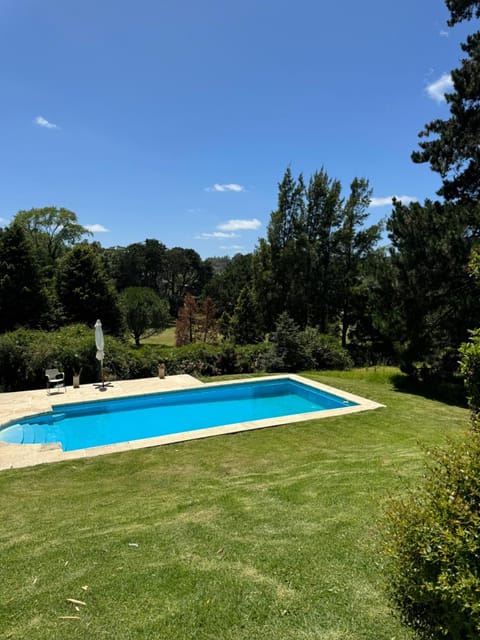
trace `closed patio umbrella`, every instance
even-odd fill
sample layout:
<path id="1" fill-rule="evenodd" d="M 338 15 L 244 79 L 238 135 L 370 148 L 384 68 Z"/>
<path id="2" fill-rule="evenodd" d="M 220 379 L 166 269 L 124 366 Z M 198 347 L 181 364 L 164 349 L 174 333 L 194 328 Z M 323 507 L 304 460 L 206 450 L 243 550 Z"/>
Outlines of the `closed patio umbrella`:
<path id="1" fill-rule="evenodd" d="M 103 366 L 104 354 L 104 339 L 101 321 L 98 319 L 95 325 L 95 341 L 97 350 L 96 357 L 100 362 L 101 369 L 102 389 L 105 385 L 104 378 L 104 370 Z"/>

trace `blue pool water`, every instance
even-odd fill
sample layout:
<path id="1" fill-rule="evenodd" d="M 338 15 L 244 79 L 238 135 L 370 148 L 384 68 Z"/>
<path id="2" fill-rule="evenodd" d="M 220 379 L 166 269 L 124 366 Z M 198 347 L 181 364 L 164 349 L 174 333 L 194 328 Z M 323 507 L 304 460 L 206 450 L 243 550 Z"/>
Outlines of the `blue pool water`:
<path id="1" fill-rule="evenodd" d="M 56 405 L 52 413 L 28 417 L 0 429 L 0 441 L 21 444 L 31 444 L 60 442 L 64 451 L 87 448 L 218 426 L 352 406 L 356 403 L 286 378 L 273 380 L 258 380 L 240 384 L 236 383 L 118 399 L 71 404 Z"/>

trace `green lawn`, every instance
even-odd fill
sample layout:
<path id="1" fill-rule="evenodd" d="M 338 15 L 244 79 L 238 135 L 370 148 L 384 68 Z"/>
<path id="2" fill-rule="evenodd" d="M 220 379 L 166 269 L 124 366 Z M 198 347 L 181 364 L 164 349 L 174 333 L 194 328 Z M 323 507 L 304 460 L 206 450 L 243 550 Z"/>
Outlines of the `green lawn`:
<path id="1" fill-rule="evenodd" d="M 148 338 L 140 340 L 142 344 L 155 344 L 165 346 L 175 346 L 176 343 L 175 338 L 175 326 L 172 326 L 157 334 Z"/>
<path id="2" fill-rule="evenodd" d="M 378 522 L 386 499 L 415 483 L 421 474 L 425 446 L 444 442 L 446 435 L 467 429 L 468 413 L 464 409 L 395 390 L 391 381 L 393 370 L 385 369 L 310 375 L 314 378 L 386 404 L 387 409 L 108 456 L 0 473 L 0 506 L 2 517 L 0 532 L 0 637 L 24 639 L 105 638 L 126 639 L 299 640 L 404 640 L 411 638 L 391 614 L 383 594 L 381 564 L 375 545 Z M 84 602 L 85 606 L 67 602 L 68 597 Z"/>

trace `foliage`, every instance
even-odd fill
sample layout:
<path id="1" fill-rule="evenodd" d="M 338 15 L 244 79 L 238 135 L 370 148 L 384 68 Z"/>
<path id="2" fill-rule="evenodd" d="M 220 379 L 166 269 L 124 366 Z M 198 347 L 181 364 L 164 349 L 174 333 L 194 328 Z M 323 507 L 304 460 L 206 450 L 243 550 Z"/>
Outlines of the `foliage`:
<path id="1" fill-rule="evenodd" d="M 439 192 L 446 200 L 467 203 L 478 203 L 480 196 L 480 184 L 478 178 L 480 169 L 480 30 L 467 37 L 467 42 L 462 44 L 462 49 L 466 55 L 460 67 L 452 71 L 453 91 L 444 96 L 450 108 L 451 117 L 447 120 L 436 119 L 425 126 L 419 137 L 427 139 L 419 142 L 420 150 L 413 153 L 412 158 L 415 162 L 422 163 L 428 162 L 432 170 L 440 174 L 443 184 Z M 447 0 L 447 6 L 451 12 L 451 25 L 474 16 L 478 17 L 480 13 L 478 1 L 464 0 Z"/>
<path id="2" fill-rule="evenodd" d="M 369 214 L 368 209 L 372 192 L 367 180 L 355 178 L 350 187 L 350 194 L 343 208 L 342 222 L 337 234 L 337 270 L 341 277 L 337 278 L 338 309 L 341 321 L 341 342 L 344 349 L 347 344 L 347 334 L 350 327 L 356 320 L 358 307 L 355 303 L 362 274 L 362 265 L 377 243 L 380 237 L 381 225 L 379 224 L 365 228 L 364 224 Z"/>
<path id="3" fill-rule="evenodd" d="M 176 322 L 176 346 L 181 346 L 195 342 L 197 337 L 198 315 L 198 308 L 195 299 L 192 295 L 187 294 L 184 299 L 183 305 L 179 310 Z"/>
<path id="4" fill-rule="evenodd" d="M 36 260 L 31 241 L 21 226 L 17 223 L 13 223 L 0 234 L 0 331 L 8 331 L 20 326 L 37 327 L 42 324 L 48 310 L 48 299 L 41 281 L 38 263 Z"/>
<path id="5" fill-rule="evenodd" d="M 341 345 L 339 339 L 333 336 L 320 333 L 318 329 L 311 327 L 306 327 L 304 331 L 300 333 L 300 342 L 303 346 L 306 357 L 305 363 L 311 368 L 318 370 L 330 369 L 341 370 L 350 369 L 353 365 L 353 361 L 349 354 Z"/>
<path id="6" fill-rule="evenodd" d="M 215 273 L 211 279 L 206 284 L 204 288 L 204 294 L 211 297 L 214 301 L 218 316 L 220 317 L 225 313 L 232 315 L 241 291 L 251 282 L 252 276 L 252 254 L 237 254 L 230 259 L 227 257 L 224 267 L 219 273 Z M 214 264 L 210 258 L 207 262 Z"/>
<path id="7" fill-rule="evenodd" d="M 262 365 L 267 371 L 277 372 L 283 372 L 296 371 L 310 368 L 311 362 L 306 350 L 299 327 L 284 311 L 279 317 L 276 324 L 274 332 L 269 336 L 270 349 L 263 357 L 261 361 Z"/>
<path id="8" fill-rule="evenodd" d="M 135 341 L 136 346 L 140 346 L 140 339 L 149 337 L 162 330 L 168 325 L 169 317 L 168 304 L 158 296 L 154 290 L 146 287 L 129 287 L 120 294 L 120 302 L 128 329 Z"/>
<path id="9" fill-rule="evenodd" d="M 323 169 L 312 176 L 307 187 L 301 174 L 296 181 L 288 168 L 279 187 L 277 209 L 272 212 L 267 231 L 267 239 L 260 242 L 253 261 L 253 285 L 264 329 L 271 331 L 280 312 L 286 312 L 303 329 L 307 324 L 318 325 L 324 334 L 331 324 L 340 321 L 342 325 L 342 341 L 345 347 L 348 329 L 362 317 L 361 305 L 356 304 L 357 290 L 363 278 L 362 264 L 373 250 L 380 236 L 380 225 L 365 227 L 371 191 L 367 180 L 356 178 L 352 181 L 348 198 L 344 200 L 341 194 L 341 183 L 337 180 L 331 180 Z"/>
<path id="10" fill-rule="evenodd" d="M 22 227 L 30 237 L 35 247 L 37 258 L 44 267 L 52 267 L 58 258 L 62 256 L 65 252 L 85 235 L 93 235 L 88 229 L 79 224 L 76 214 L 68 209 L 52 207 L 36 208 L 18 212 L 13 220 Z"/>
<path id="11" fill-rule="evenodd" d="M 461 443 L 451 443 L 449 447 L 431 453 L 431 464 L 427 471 L 425 481 L 407 498 L 395 501 L 389 507 L 384 533 L 389 591 L 404 623 L 416 631 L 421 639 L 474 640 L 480 636 L 480 605 L 478 595 L 480 591 L 480 433 L 471 431 Z"/>
<path id="12" fill-rule="evenodd" d="M 170 301 L 170 311 L 172 316 L 176 317 L 179 309 L 183 303 L 185 295 L 189 294 L 193 296 L 198 296 L 202 291 L 211 274 L 211 266 L 207 263 L 202 261 L 198 253 L 192 249 L 185 249 L 178 246 L 168 250 L 166 256 L 166 268 L 164 274 L 166 294 Z"/>
<path id="13" fill-rule="evenodd" d="M 147 287 L 156 291 L 163 296 L 165 292 L 164 274 L 166 267 L 166 260 L 167 250 L 164 244 L 154 239 L 147 239 L 142 243 L 134 243 L 124 247 L 114 247 L 105 249 L 104 254 L 108 272 L 115 281 L 117 289 L 121 291 L 129 287 Z"/>
<path id="14" fill-rule="evenodd" d="M 477 328 L 471 332 L 470 340 L 462 345 L 460 349 L 461 358 L 460 367 L 460 371 L 464 378 L 468 402 L 476 422 L 480 413 L 480 329 Z"/>
<path id="15" fill-rule="evenodd" d="M 216 343 L 218 336 L 218 331 L 216 317 L 216 309 L 211 297 L 207 296 L 204 300 L 202 306 L 202 315 L 199 328 L 203 342 Z"/>
<path id="16" fill-rule="evenodd" d="M 105 329 L 117 335 L 121 334 L 123 329 L 122 317 L 117 294 L 113 285 L 107 276 L 101 257 L 95 247 L 85 243 L 74 246 L 58 263 L 58 267 L 56 284 L 58 299 L 63 308 L 64 315 L 67 323 L 83 323 L 93 327 L 96 319 L 100 318 Z"/>
<path id="17" fill-rule="evenodd" d="M 479 286 L 469 275 L 468 266 L 470 255 L 475 242 L 469 209 L 458 206 L 426 200 L 424 204 L 416 202 L 404 205 L 396 200 L 387 226 L 391 242 L 392 286 L 387 290 L 389 303 L 394 311 L 392 315 L 393 323 L 386 327 L 393 341 L 397 342 L 403 370 L 410 374 L 416 373 L 423 378 L 424 374 L 449 375 L 458 367 L 456 351 L 462 342 L 468 338 L 468 331 L 480 323 L 480 311 L 478 306 Z"/>
<path id="18" fill-rule="evenodd" d="M 261 325 L 260 315 L 258 306 L 253 289 L 247 286 L 241 291 L 234 309 L 234 313 L 230 320 L 229 328 L 229 332 L 236 344 L 252 344 L 260 341 L 263 337 L 260 329 Z"/>

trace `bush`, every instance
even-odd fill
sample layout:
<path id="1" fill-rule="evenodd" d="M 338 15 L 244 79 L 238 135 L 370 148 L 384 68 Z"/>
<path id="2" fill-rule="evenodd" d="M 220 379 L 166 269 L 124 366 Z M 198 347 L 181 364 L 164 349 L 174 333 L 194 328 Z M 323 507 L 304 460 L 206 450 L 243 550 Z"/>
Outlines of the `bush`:
<path id="1" fill-rule="evenodd" d="M 386 567 L 390 593 L 404 623 L 416 631 L 421 639 L 475 640 L 480 636 L 480 434 L 472 430 L 460 445 L 453 444 L 431 454 L 432 463 L 427 472 L 424 484 L 407 498 L 393 502 L 389 508 L 384 532 L 386 541 L 384 548 L 387 560 Z"/>
<path id="2" fill-rule="evenodd" d="M 461 372 L 464 377 L 468 401 L 475 421 L 478 421 L 478 416 L 480 412 L 480 328 L 471 332 L 471 338 L 469 342 L 464 344 L 460 347 L 460 353 L 462 357 L 460 368 Z"/>
<path id="3" fill-rule="evenodd" d="M 319 370 L 335 369 L 340 370 L 350 369 L 353 365 L 353 361 L 349 354 L 342 346 L 338 338 L 320 333 L 316 328 L 308 327 L 301 333 L 300 338 L 306 357 L 306 362 L 310 361 L 312 368 Z"/>
<path id="4" fill-rule="evenodd" d="M 261 367 L 270 372 L 296 371 L 311 368 L 312 362 L 303 344 L 301 330 L 285 311 L 278 318 L 276 323 L 275 330 L 270 336 L 270 348 L 262 357 L 260 363 Z"/>

